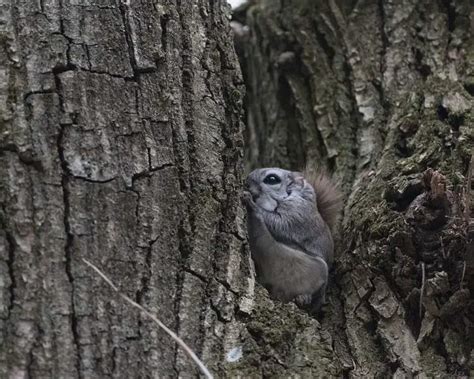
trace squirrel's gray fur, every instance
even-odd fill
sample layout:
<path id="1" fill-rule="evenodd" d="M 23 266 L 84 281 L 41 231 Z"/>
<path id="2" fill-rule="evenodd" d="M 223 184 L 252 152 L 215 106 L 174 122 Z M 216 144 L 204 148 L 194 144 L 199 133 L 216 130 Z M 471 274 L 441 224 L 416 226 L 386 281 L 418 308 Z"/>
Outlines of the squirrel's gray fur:
<path id="1" fill-rule="evenodd" d="M 316 311 L 324 304 L 329 270 L 333 262 L 333 242 L 331 230 L 341 206 L 341 197 L 337 188 L 324 174 L 304 174 L 276 168 L 263 168 L 255 170 L 248 175 L 246 185 L 247 189 L 244 193 L 244 200 L 247 205 L 249 242 L 259 281 L 268 289 L 272 297 L 286 302 L 294 300 L 300 305 L 311 305 Z"/>

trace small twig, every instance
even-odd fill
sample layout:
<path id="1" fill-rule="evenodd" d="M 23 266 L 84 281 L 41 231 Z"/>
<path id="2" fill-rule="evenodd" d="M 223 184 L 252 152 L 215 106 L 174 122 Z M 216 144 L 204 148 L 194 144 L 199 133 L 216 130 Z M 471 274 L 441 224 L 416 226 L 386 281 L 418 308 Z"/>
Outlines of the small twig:
<path id="1" fill-rule="evenodd" d="M 140 305 L 121 292 L 107 276 L 93 264 L 83 258 L 82 260 L 98 274 L 104 281 L 126 301 L 133 306 L 139 309 L 143 313 L 151 319 L 170 336 L 178 343 L 189 356 L 198 366 L 203 374 L 209 379 L 213 379 L 212 375 L 203 363 L 184 341 L 165 325 L 156 317 Z"/>
<path id="2" fill-rule="evenodd" d="M 422 314 L 422 303 L 424 291 L 425 285 L 425 263 L 423 262 L 421 263 L 422 267 L 422 283 L 420 291 L 419 311 L 419 317 L 421 320 Z"/>
<path id="3" fill-rule="evenodd" d="M 462 274 L 460 284 L 460 289 L 462 289 L 466 270 L 466 261 L 464 261 Z"/>
<path id="4" fill-rule="evenodd" d="M 442 251 L 443 259 L 445 259 L 445 261 L 450 254 L 448 251 L 448 256 L 446 253 L 442 237 L 440 235 L 439 240 L 440 240 L 440 244 Z"/>

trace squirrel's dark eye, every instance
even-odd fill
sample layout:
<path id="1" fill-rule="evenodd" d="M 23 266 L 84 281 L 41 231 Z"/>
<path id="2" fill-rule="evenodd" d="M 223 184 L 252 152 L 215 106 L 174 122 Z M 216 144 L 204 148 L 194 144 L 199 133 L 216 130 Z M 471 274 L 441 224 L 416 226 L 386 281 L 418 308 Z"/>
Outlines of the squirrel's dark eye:
<path id="1" fill-rule="evenodd" d="M 281 183 L 281 179 L 276 175 L 274 174 L 270 174 L 266 176 L 263 181 L 264 183 L 269 185 L 273 185 Z"/>

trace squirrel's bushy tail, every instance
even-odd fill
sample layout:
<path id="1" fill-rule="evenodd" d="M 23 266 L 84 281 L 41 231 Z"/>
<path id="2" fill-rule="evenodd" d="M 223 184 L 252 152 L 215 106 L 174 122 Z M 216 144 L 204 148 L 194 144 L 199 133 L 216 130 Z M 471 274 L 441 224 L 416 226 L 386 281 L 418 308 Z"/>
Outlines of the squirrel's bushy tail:
<path id="1" fill-rule="evenodd" d="M 323 219 L 327 223 L 331 230 L 333 230 L 343 206 L 342 195 L 337 185 L 324 170 L 316 169 L 318 170 L 306 168 L 304 171 L 304 176 L 314 188 L 316 195 L 317 208 Z"/>

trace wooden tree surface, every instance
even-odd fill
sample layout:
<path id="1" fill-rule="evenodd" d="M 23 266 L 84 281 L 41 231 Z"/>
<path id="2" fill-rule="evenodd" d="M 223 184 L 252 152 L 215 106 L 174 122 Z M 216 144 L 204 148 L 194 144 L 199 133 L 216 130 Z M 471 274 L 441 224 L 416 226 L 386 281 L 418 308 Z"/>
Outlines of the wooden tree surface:
<path id="1" fill-rule="evenodd" d="M 197 370 L 164 332 L 117 297 L 80 259 L 87 258 L 109 275 L 127 295 L 146 307 L 185 340 L 216 373 L 226 364 L 225 353 L 236 345 L 241 328 L 235 312 L 248 312 L 252 283 L 240 199 L 242 152 L 241 120 L 242 82 L 229 31 L 229 8 L 221 1 L 92 1 L 47 0 L 39 1 L 0 1 L 0 99 L 0 377 L 5 378 L 125 378 L 191 375 Z"/>

